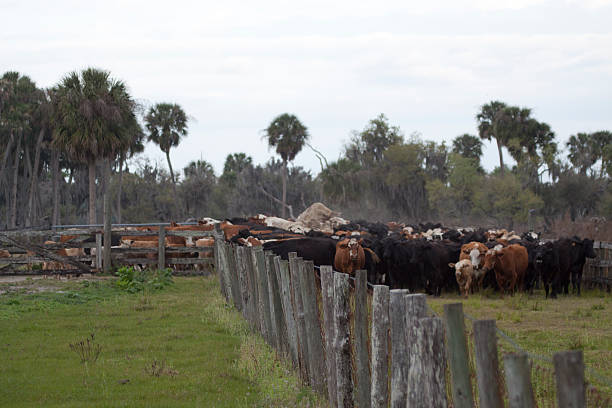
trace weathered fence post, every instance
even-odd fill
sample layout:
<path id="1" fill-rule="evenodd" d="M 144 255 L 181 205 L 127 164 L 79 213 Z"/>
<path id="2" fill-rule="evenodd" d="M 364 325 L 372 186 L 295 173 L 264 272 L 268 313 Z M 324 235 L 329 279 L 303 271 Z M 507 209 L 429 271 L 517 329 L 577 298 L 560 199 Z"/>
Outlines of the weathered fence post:
<path id="1" fill-rule="evenodd" d="M 261 319 L 261 330 L 263 338 L 270 344 L 272 344 L 271 331 L 270 303 L 269 296 L 267 279 L 266 264 L 263 248 L 260 246 L 253 248 L 253 254 L 257 270 L 257 280 L 259 296 L 259 315 Z"/>
<path id="2" fill-rule="evenodd" d="M 410 354 L 410 369 L 408 380 L 409 392 L 407 398 L 407 408 L 429 407 L 436 408 L 446 408 L 448 404 L 446 392 L 445 372 L 446 362 L 446 355 L 444 344 L 444 332 L 443 323 L 440 318 L 421 318 L 416 321 L 410 329 L 415 335 L 415 352 Z"/>
<path id="3" fill-rule="evenodd" d="M 586 391 L 584 375 L 585 368 L 583 358 L 583 351 L 570 351 L 558 352 L 553 355 L 553 359 L 555 370 L 557 397 L 559 408 L 577 408 L 586 407 Z"/>
<path id="4" fill-rule="evenodd" d="M 218 276 L 220 287 L 221 292 L 223 296 L 227 299 L 228 297 L 226 291 L 224 276 L 224 272 L 222 271 L 223 265 L 221 260 L 222 254 L 222 247 L 224 244 L 224 236 L 219 223 L 216 223 L 214 227 L 215 228 L 213 234 L 215 243 L 214 248 L 214 262 L 215 270 Z"/>
<path id="5" fill-rule="evenodd" d="M 355 311 L 354 320 L 355 334 L 354 332 L 355 344 L 356 383 L 356 399 L 357 405 L 361 408 L 366 408 L 370 407 L 371 391 L 370 369 L 368 347 L 368 339 L 367 332 L 368 328 L 367 311 L 367 270 L 357 270 L 354 295 Z"/>
<path id="6" fill-rule="evenodd" d="M 326 383 L 326 374 L 325 363 L 318 310 L 317 294 L 315 286 L 315 281 L 314 266 L 312 261 L 300 261 L 301 270 L 300 277 L 300 283 L 302 291 L 302 297 L 306 327 L 306 341 L 308 345 L 310 384 L 317 391 L 321 393 L 325 393 Z"/>
<path id="7" fill-rule="evenodd" d="M 526 353 L 509 353 L 504 356 L 504 367 L 506 383 L 508 394 L 509 408 L 532 408 L 536 407 L 531 379 L 531 370 Z"/>
<path id="8" fill-rule="evenodd" d="M 281 292 L 286 330 L 287 328 L 287 338 L 289 345 L 289 349 L 294 368 L 298 368 L 299 366 L 298 344 L 297 333 L 297 324 L 295 319 L 294 310 L 292 302 L 290 273 L 288 261 L 280 260 L 279 263 L 279 273 L 281 285 Z"/>
<path id="9" fill-rule="evenodd" d="M 498 360 L 496 331 L 495 320 L 478 320 L 473 323 L 476 368 L 479 399 L 481 407 L 500 408 L 504 407 L 502 396 L 501 383 Z"/>
<path id="10" fill-rule="evenodd" d="M 330 402 L 335 403 L 337 399 L 336 389 L 337 385 L 336 372 L 336 362 L 334 346 L 335 331 L 334 322 L 334 274 L 331 266 L 320 266 L 323 311 L 324 323 L 327 378 L 328 398 Z"/>
<path id="11" fill-rule="evenodd" d="M 265 268 L 267 287 L 270 315 L 270 345 L 278 350 L 279 350 L 279 340 L 275 306 L 274 301 L 273 283 L 272 281 L 274 272 L 273 258 L 274 256 L 270 251 L 264 252 L 265 260 Z"/>
<path id="12" fill-rule="evenodd" d="M 97 232 L 95 236 L 96 238 L 96 269 L 97 269 L 99 273 L 102 269 L 102 256 L 103 258 L 102 249 L 102 234 L 98 233 Z"/>
<path id="13" fill-rule="evenodd" d="M 300 363 L 300 371 L 303 382 L 309 383 L 309 359 L 308 346 L 306 334 L 306 327 L 302 297 L 302 293 L 299 276 L 300 272 L 299 260 L 295 252 L 288 253 L 292 289 L 295 309 L 294 309 L 296 318 L 298 338 L 298 352 Z"/>
<path id="14" fill-rule="evenodd" d="M 238 311 L 242 311 L 242 300 L 240 292 L 240 288 L 238 276 L 236 257 L 236 250 L 230 243 L 227 247 L 227 261 L 229 276 L 229 280 L 231 283 L 231 294 L 234 306 Z"/>
<path id="15" fill-rule="evenodd" d="M 472 408 L 474 404 L 470 379 L 469 358 L 465 333 L 465 327 L 462 303 L 457 303 L 453 304 L 444 304 L 444 311 L 448 356 L 451 375 L 453 402 L 455 408 Z"/>
<path id="16" fill-rule="evenodd" d="M 165 227 L 163 226 L 159 226 L 158 239 L 158 269 L 162 270 L 165 269 Z"/>
<path id="17" fill-rule="evenodd" d="M 253 328 L 261 334 L 263 333 L 261 325 L 262 318 L 260 313 L 259 304 L 260 295 L 259 292 L 258 270 L 255 256 L 252 247 L 247 247 L 246 253 L 247 255 L 247 264 L 249 276 L 250 283 L 252 291 L 252 308 Z"/>
<path id="18" fill-rule="evenodd" d="M 280 256 L 273 255 L 272 261 L 274 276 L 273 282 L 274 284 L 273 291 L 274 289 L 274 300 L 278 331 L 278 336 L 280 351 L 287 356 L 290 356 L 290 347 L 288 343 L 288 335 L 285 317 L 284 314 L 284 307 L 282 297 L 282 288 L 280 272 Z"/>
<path id="19" fill-rule="evenodd" d="M 375 285 L 373 290 L 372 311 L 372 327 L 371 334 L 372 358 L 371 408 L 387 408 L 389 399 L 388 396 L 388 381 L 389 333 L 390 329 L 389 316 L 389 287 L 385 285 Z"/>
<path id="20" fill-rule="evenodd" d="M 250 309 L 249 311 L 250 304 L 249 300 L 250 294 L 248 290 L 248 279 L 244 260 L 245 256 L 245 248 L 241 246 L 237 246 L 235 249 L 236 267 L 238 279 L 240 290 L 240 294 L 242 309 L 241 309 L 243 317 L 248 321 L 250 321 Z"/>
<path id="21" fill-rule="evenodd" d="M 420 352 L 417 346 L 417 330 L 418 320 L 427 316 L 426 294 L 409 294 L 402 297 L 404 305 L 404 317 L 402 321 L 404 328 L 404 335 L 400 338 L 404 343 L 404 349 L 405 356 L 399 363 L 404 365 L 403 375 L 401 384 L 404 388 L 404 393 L 395 395 L 401 395 L 403 404 L 408 404 L 408 399 L 411 393 L 416 392 L 422 392 L 422 390 L 412 388 L 409 383 L 409 379 L 411 375 L 419 375 L 418 368 L 411 367 L 411 361 L 419 356 L 415 355 Z M 393 291 L 391 291 L 391 301 L 393 301 Z M 392 359 L 392 365 L 396 361 Z"/>
<path id="22" fill-rule="evenodd" d="M 353 390 L 350 333 L 349 275 L 342 273 L 334 273 L 334 301 L 335 345 L 337 377 L 337 407 L 342 408 L 354 407 Z"/>
<path id="23" fill-rule="evenodd" d="M 406 307 L 404 296 L 409 293 L 407 289 L 395 289 L 390 291 L 390 312 L 391 336 L 391 408 L 406 407 L 407 378 L 409 361 L 405 327 Z"/>

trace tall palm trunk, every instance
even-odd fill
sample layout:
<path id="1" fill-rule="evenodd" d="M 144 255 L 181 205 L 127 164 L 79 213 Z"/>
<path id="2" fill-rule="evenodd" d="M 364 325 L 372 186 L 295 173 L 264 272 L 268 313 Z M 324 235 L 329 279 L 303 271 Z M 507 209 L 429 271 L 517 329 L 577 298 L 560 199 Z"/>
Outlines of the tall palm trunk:
<path id="1" fill-rule="evenodd" d="M 19 168 L 19 154 L 21 150 L 21 143 L 22 135 L 17 136 L 17 144 L 15 152 L 13 176 L 13 182 L 11 194 L 11 216 L 9 224 L 9 228 L 16 228 L 17 212 L 17 191 Z"/>
<path id="2" fill-rule="evenodd" d="M 173 170 L 171 163 L 169 154 L 169 150 L 165 152 L 166 154 L 168 164 L 171 177 L 173 184 L 177 184 L 176 183 L 174 175 Z"/>
<path id="3" fill-rule="evenodd" d="M 104 172 L 103 170 L 104 184 L 103 209 L 104 221 L 104 236 L 103 267 L 105 273 L 110 273 L 111 263 L 111 221 L 112 215 L 110 201 L 111 201 L 110 197 L 111 193 L 110 188 L 110 178 L 111 168 L 110 159 L 106 158 L 103 162 Z"/>
<path id="4" fill-rule="evenodd" d="M 89 224 L 96 224 L 96 164 L 95 160 L 90 160 L 88 163 L 89 190 Z"/>
<path id="5" fill-rule="evenodd" d="M 116 210 L 116 215 L 117 223 L 121 223 L 122 222 L 121 217 L 121 204 L 122 186 L 123 164 L 123 158 L 120 158 L 119 162 L 118 181 L 117 203 Z"/>
<path id="6" fill-rule="evenodd" d="M 505 169 L 504 167 L 502 151 L 502 146 L 500 141 L 497 137 L 496 139 L 499 156 L 500 162 L 500 173 L 503 177 Z"/>
<path id="7" fill-rule="evenodd" d="M 60 220 L 59 211 L 59 177 L 60 173 L 59 164 L 59 155 L 57 151 L 53 149 L 52 154 L 52 178 L 53 200 L 53 206 L 52 225 L 59 225 Z"/>
<path id="8" fill-rule="evenodd" d="M 34 195 L 36 187 L 37 182 L 38 170 L 40 162 L 40 153 L 41 147 L 45 132 L 43 127 L 40 132 L 36 143 L 34 164 L 32 172 L 28 202 L 28 205 L 26 221 L 26 226 L 30 226 L 33 225 L 34 219 L 33 221 L 34 215 L 33 209 L 34 203 Z"/>
<path id="9" fill-rule="evenodd" d="M 282 176 L 282 206 L 281 217 L 284 218 L 286 217 L 286 209 L 287 177 L 287 161 L 283 159 Z"/>

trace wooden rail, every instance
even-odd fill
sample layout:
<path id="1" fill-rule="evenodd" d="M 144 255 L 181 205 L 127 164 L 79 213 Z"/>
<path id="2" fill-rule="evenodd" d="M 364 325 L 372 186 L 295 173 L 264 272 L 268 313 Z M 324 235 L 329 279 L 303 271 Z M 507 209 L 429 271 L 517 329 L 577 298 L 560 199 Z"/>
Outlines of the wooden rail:
<path id="1" fill-rule="evenodd" d="M 82 266 L 78 272 L 98 272 L 103 270 L 103 254 L 105 249 L 102 244 L 103 230 L 97 227 L 87 229 L 83 228 L 76 229 L 39 231 L 12 231 L 0 234 L 0 250 L 8 251 L 11 256 L 7 258 L 0 258 L 0 275 L 38 274 L 77 273 L 74 262 L 80 262 Z M 166 243 L 165 237 L 181 237 L 191 241 L 195 238 L 222 237 L 222 231 L 205 231 L 191 230 L 183 231 L 169 230 L 164 226 L 158 226 L 155 231 L 135 231 L 122 228 L 112 229 L 112 236 L 153 237 L 150 248 L 110 247 L 112 263 L 114 267 L 129 265 L 156 265 L 160 270 L 169 265 L 202 266 L 213 266 L 214 257 L 201 257 L 200 253 L 213 252 L 213 247 L 178 246 Z M 57 254 L 58 250 L 74 248 L 85 249 L 89 255 L 69 257 Z M 41 245 L 46 241 L 56 240 L 63 236 L 76 236 L 65 243 L 57 242 L 51 245 Z M 64 265 L 69 262 L 73 265 Z"/>

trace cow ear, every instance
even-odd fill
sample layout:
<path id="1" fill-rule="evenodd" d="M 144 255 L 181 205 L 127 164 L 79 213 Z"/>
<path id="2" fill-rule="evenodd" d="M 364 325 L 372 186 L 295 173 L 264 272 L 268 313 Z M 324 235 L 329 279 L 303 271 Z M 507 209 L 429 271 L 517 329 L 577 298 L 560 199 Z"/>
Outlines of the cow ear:
<path id="1" fill-rule="evenodd" d="M 451 268 L 455 268 L 455 263 L 450 263 L 447 265 Z"/>

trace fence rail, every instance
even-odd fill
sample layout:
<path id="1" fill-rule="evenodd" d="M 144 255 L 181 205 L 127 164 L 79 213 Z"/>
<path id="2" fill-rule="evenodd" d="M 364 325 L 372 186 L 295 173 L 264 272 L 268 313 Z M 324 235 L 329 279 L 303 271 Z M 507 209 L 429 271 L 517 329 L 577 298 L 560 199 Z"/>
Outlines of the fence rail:
<path id="1" fill-rule="evenodd" d="M 147 241 L 151 246 L 139 247 L 103 245 L 103 230 L 96 226 L 88 228 L 76 228 L 61 230 L 33 231 L 28 230 L 4 232 L 0 233 L 0 275 L 15 275 L 58 274 L 92 272 L 100 272 L 103 268 L 104 250 L 110 251 L 112 265 L 116 267 L 127 265 L 156 265 L 160 270 L 169 265 L 185 265 L 198 268 L 214 265 L 213 256 L 203 256 L 213 251 L 213 247 L 193 247 L 194 238 L 209 238 L 215 235 L 215 231 L 193 230 L 175 230 L 166 228 L 166 224 L 145 225 L 157 229 L 151 231 L 135 230 L 114 227 L 111 232 L 112 236 L 131 237 L 137 240 L 141 237 L 158 237 Z M 188 245 L 168 243 L 166 237 L 180 237 L 193 245 Z M 68 249 L 81 249 L 76 256 L 68 256 L 57 251 Z M 57 240 L 67 236 L 74 237 L 64 242 L 47 243 L 55 238 Z M 221 236 L 220 229 L 216 235 Z"/>
<path id="2" fill-rule="evenodd" d="M 353 285 L 348 275 L 333 271 L 329 265 L 320 267 L 320 278 L 315 274 L 311 263 L 296 257 L 296 253 L 290 253 L 288 262 L 270 253 L 265 253 L 261 247 L 236 249 L 220 238 L 215 243 L 218 276 L 222 294 L 246 319 L 253 330 L 260 332 L 268 344 L 293 363 L 303 381 L 328 398 L 332 406 L 345 407 L 505 407 L 528 407 L 543 406 L 536 402 L 536 385 L 532 379 L 533 363 L 526 353 L 502 353 L 502 347 L 498 347 L 495 320 L 476 320 L 472 326 L 472 335 L 467 337 L 462 304 L 446 305 L 443 318 L 429 316 L 425 295 L 411 295 L 402 290 L 389 291 L 386 286 L 374 286 L 371 307 L 368 301 L 364 270 L 356 274 Z M 586 407 L 588 395 L 582 351 L 563 351 L 554 354 L 554 392 L 548 393 L 545 406 L 566 407 Z M 612 401 L 608 398 L 597 402 L 593 406 L 609 406 Z M 363 318 L 371 313 L 371 319 Z"/>

